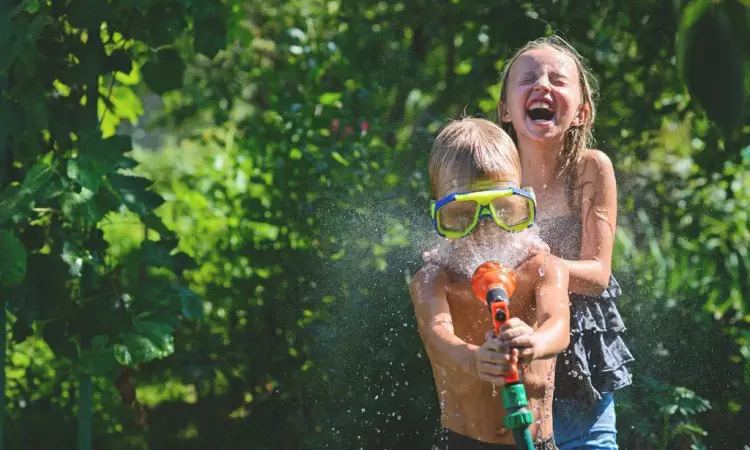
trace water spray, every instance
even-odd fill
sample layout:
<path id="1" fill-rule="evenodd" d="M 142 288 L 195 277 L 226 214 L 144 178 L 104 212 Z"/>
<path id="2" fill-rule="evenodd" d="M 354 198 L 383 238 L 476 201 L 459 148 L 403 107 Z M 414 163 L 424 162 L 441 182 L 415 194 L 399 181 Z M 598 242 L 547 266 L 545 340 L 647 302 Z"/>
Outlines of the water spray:
<path id="1" fill-rule="evenodd" d="M 498 262 L 486 262 L 477 268 L 472 278 L 472 289 L 477 298 L 487 304 L 493 321 L 495 337 L 499 334 L 500 327 L 510 318 L 509 307 L 509 299 L 514 293 L 517 283 L 514 272 L 506 266 Z M 505 383 L 501 393 L 506 414 L 504 422 L 506 427 L 512 431 L 514 439 L 519 450 L 533 450 L 534 446 L 529 428 L 533 420 L 533 415 L 529 408 L 525 388 L 521 381 L 516 362 L 511 361 L 510 370 L 504 375 Z"/>

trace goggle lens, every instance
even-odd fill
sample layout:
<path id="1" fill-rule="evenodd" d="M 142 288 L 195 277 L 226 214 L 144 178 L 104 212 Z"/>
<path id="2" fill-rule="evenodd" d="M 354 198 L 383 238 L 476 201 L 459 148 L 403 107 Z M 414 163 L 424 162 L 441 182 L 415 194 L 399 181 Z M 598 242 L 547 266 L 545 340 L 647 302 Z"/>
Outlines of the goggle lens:
<path id="1" fill-rule="evenodd" d="M 438 210 L 438 221 L 440 228 L 446 231 L 463 233 L 472 227 L 477 216 L 477 209 L 480 207 L 476 201 L 454 201 L 447 204 Z"/>

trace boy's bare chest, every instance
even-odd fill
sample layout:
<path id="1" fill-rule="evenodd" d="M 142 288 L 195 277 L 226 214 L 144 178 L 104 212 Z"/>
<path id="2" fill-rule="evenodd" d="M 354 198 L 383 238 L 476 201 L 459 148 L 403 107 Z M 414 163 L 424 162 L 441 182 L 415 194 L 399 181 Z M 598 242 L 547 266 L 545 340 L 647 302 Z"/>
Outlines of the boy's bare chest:
<path id="1" fill-rule="evenodd" d="M 487 304 L 477 299 L 471 290 L 469 283 L 464 281 L 453 281 L 446 286 L 447 299 L 450 309 L 454 327 L 454 332 L 459 338 L 480 346 L 484 341 L 486 332 L 492 328 L 492 320 Z M 511 317 L 518 317 L 531 326 L 536 323 L 533 283 L 529 283 L 523 273 L 518 273 L 517 277 L 519 281 L 515 292 L 510 300 L 510 311 Z"/>

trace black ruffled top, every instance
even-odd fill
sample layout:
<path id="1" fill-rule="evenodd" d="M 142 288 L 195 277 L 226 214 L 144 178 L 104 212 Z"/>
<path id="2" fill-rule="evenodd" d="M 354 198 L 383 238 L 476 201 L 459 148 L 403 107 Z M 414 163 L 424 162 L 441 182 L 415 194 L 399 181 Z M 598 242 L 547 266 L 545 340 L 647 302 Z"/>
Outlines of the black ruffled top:
<path id="1" fill-rule="evenodd" d="M 557 357 L 556 371 L 555 394 L 557 398 L 573 398 L 589 404 L 599 401 L 602 393 L 611 392 L 632 383 L 632 375 L 626 365 L 635 359 L 620 336 L 626 329 L 619 312 L 616 303 L 621 294 L 621 288 L 614 277 L 610 276 L 609 285 L 600 296 L 570 295 L 571 312 L 570 317 L 571 338 L 568 348 Z M 581 218 L 577 214 L 538 221 L 541 235 L 555 256 L 570 260 L 580 260 L 581 236 Z"/>

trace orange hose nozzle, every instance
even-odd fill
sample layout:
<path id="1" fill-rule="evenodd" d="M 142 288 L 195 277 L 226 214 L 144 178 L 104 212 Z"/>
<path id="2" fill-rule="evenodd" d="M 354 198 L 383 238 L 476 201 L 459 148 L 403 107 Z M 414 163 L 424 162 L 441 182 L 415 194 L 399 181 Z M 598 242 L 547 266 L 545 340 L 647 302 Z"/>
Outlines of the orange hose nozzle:
<path id="1" fill-rule="evenodd" d="M 492 317 L 495 335 L 497 336 L 502 325 L 510 318 L 509 299 L 513 294 L 517 285 L 517 280 L 514 272 L 506 266 L 498 262 L 487 262 L 477 268 L 472 278 L 472 289 L 475 295 L 482 303 L 486 303 Z M 516 363 L 512 363 L 509 371 L 504 375 L 505 383 L 518 383 L 520 378 Z"/>
<path id="2" fill-rule="evenodd" d="M 504 290 L 509 298 L 513 295 L 517 285 L 517 280 L 514 272 L 509 268 L 500 262 L 485 262 L 477 268 L 472 278 L 472 289 L 477 299 L 484 303 L 487 303 L 487 295 L 491 290 L 499 288 Z"/>

